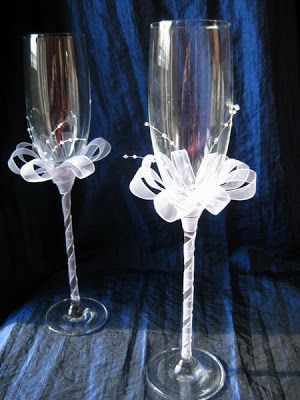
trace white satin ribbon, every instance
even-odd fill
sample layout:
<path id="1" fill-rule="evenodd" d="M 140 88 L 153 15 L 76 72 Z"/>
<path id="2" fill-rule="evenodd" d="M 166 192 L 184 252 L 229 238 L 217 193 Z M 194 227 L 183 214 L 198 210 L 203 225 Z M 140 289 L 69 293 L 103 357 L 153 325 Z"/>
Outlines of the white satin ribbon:
<path id="1" fill-rule="evenodd" d="M 211 213 L 215 215 L 219 214 L 231 200 L 246 200 L 254 196 L 256 189 L 256 173 L 244 163 L 216 153 L 205 155 L 195 177 L 186 149 L 171 152 L 171 159 L 162 154 L 148 155 L 143 159 L 141 166 L 130 183 L 130 191 L 138 197 L 148 200 L 153 200 L 156 211 L 168 223 L 185 217 L 199 209 L 206 209 Z M 152 168 L 152 163 L 157 163 L 159 174 Z"/>
<path id="2" fill-rule="evenodd" d="M 76 155 L 67 159 L 56 167 L 52 162 L 42 159 L 39 155 L 37 151 L 31 143 L 23 142 L 17 145 L 16 149 L 12 154 L 8 162 L 8 165 L 12 172 L 21 175 L 24 180 L 36 183 L 51 180 L 58 185 L 61 194 L 66 193 L 72 187 L 75 177 L 83 179 L 92 174 L 95 170 L 94 162 L 99 160 L 107 156 L 111 149 L 110 144 L 104 139 L 100 137 L 92 140 L 89 144 L 82 148 L 80 152 Z M 18 159 L 24 164 L 19 168 L 16 161 Z"/>

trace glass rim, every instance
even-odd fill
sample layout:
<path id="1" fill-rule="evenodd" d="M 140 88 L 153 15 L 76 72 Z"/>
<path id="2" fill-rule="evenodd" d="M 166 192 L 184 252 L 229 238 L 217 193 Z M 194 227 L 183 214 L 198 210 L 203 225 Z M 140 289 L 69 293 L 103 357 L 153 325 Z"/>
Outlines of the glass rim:
<path id="1" fill-rule="evenodd" d="M 177 25 L 173 25 L 169 27 L 172 29 L 181 28 L 187 28 L 187 27 L 199 29 L 220 29 L 229 28 L 231 25 L 231 23 L 225 20 L 211 19 L 180 19 L 178 20 L 163 20 L 151 23 L 149 28 L 153 29 L 159 27 L 162 22 L 176 23 L 175 24 Z"/>
<path id="2" fill-rule="evenodd" d="M 79 33 L 73 32 L 56 32 L 50 33 L 52 32 L 41 33 L 37 33 L 34 32 L 26 34 L 23 37 L 23 39 L 31 38 L 32 36 L 41 37 L 51 37 L 55 38 L 62 37 L 85 37 L 85 34 L 80 32 Z"/>

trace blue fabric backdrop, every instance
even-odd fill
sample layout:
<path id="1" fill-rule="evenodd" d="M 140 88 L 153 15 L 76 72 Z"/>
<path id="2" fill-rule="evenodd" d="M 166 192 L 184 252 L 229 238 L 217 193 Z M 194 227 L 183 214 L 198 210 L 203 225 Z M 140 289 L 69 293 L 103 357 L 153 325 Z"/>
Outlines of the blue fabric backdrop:
<path id="1" fill-rule="evenodd" d="M 1 209 L 3 254 L 9 281 L 14 280 L 14 272 L 22 278 L 17 283 L 17 292 L 24 293 L 65 265 L 64 237 L 59 197 L 53 183 L 30 185 L 8 171 L 6 161 L 18 142 L 27 140 L 22 72 L 22 35 L 29 32 L 69 30 L 86 33 L 92 84 L 92 116 L 90 138 L 101 135 L 112 143 L 112 151 L 108 158 L 97 164 L 95 174 L 84 181 L 77 180 L 73 192 L 73 215 L 79 263 L 89 258 L 97 259 L 98 268 L 116 267 L 164 270 L 181 270 L 181 251 L 182 235 L 179 223 L 167 224 L 154 211 L 153 204 L 136 198 L 129 192 L 128 185 L 140 162 L 121 158 L 124 153 L 144 155 L 152 151 L 149 132 L 143 124 L 147 117 L 147 83 L 149 32 L 149 23 L 162 19 L 195 18 L 214 18 L 225 19 L 231 22 L 234 73 L 235 84 L 234 99 L 242 108 L 234 122 L 228 155 L 248 163 L 258 174 L 257 194 L 255 198 L 242 203 L 232 202 L 217 218 L 204 211 L 199 224 L 197 267 L 205 262 L 200 257 L 222 247 L 230 252 L 243 246 L 257 249 L 280 258 L 300 258 L 300 186 L 295 184 L 300 166 L 300 138 L 296 121 L 300 111 L 300 103 L 297 93 L 299 86 L 299 65 L 297 9 L 294 1 L 290 0 L 284 3 L 264 0 L 258 3 L 250 1 L 135 1 L 131 0 L 99 1 L 94 0 L 55 2 L 51 5 L 31 0 L 24 9 L 11 6 L 14 40 L 9 48 L 10 60 L 10 83 L 7 93 L 9 133 L 1 148 L 2 186 L 6 188 L 1 200 L 3 204 Z M 17 113 L 19 118 L 10 118 Z M 5 284 L 4 290 L 11 288 Z"/>
<path id="2" fill-rule="evenodd" d="M 112 143 L 112 154 L 97 169 L 96 174 L 83 184 L 84 192 L 83 208 L 90 212 L 92 208 L 84 206 L 97 201 L 97 210 L 91 219 L 84 212 L 79 216 L 80 234 L 79 241 L 89 247 L 94 244 L 96 253 L 99 245 L 105 245 L 108 253 L 117 261 L 122 251 L 118 253 L 110 248 L 125 249 L 129 266 L 154 269 L 182 268 L 176 257 L 181 232 L 179 224 L 168 225 L 155 214 L 152 203 L 137 199 L 128 190 L 128 184 L 140 163 L 121 159 L 124 153 L 143 155 L 152 152 L 148 129 L 142 125 L 147 119 L 147 83 L 149 28 L 151 22 L 162 19 L 213 18 L 226 19 L 232 23 L 232 42 L 235 85 L 234 98 L 241 107 L 241 112 L 235 120 L 228 155 L 248 163 L 258 174 L 257 194 L 255 199 L 242 203 L 233 203 L 217 217 L 204 213 L 201 219 L 197 245 L 213 249 L 223 246 L 231 250 L 243 246 L 250 246 L 286 257 L 296 244 L 292 239 L 288 219 L 290 210 L 287 201 L 289 189 L 287 177 L 288 172 L 280 145 L 278 120 L 281 114 L 289 113 L 289 106 L 280 108 L 276 100 L 279 79 L 289 71 L 285 68 L 275 76 L 272 72 L 278 56 L 273 54 L 275 45 L 272 35 L 272 26 L 278 22 L 269 18 L 266 2 L 255 3 L 250 1 L 228 1 L 210 2 L 184 1 L 146 2 L 126 0 L 122 1 L 98 1 L 70 2 L 71 18 L 74 31 L 84 32 L 88 39 L 89 60 L 92 76 L 92 92 L 93 106 L 91 138 L 101 134 Z M 98 227 L 98 242 L 93 236 Z M 110 225 L 110 229 L 103 229 L 106 223 Z M 286 97 L 288 88 L 281 94 Z"/>
<path id="3" fill-rule="evenodd" d="M 30 301 L 8 318 L 0 331 L 0 397 L 6 399 L 136 400 L 153 398 L 142 376 L 148 359 L 160 350 L 179 345 L 180 337 L 182 254 L 182 230 L 179 222 L 168 224 L 157 216 L 152 203 L 134 197 L 127 188 L 140 162 L 122 159 L 123 153 L 144 155 L 152 151 L 148 129 L 143 124 L 147 119 L 147 70 L 150 23 L 161 19 L 212 18 L 225 19 L 231 22 L 235 86 L 234 99 L 242 108 L 234 122 L 228 155 L 245 162 L 258 173 L 257 193 L 254 199 L 244 202 L 233 202 L 217 217 L 204 212 L 200 219 L 196 250 L 196 269 L 194 335 L 195 343 L 217 354 L 224 364 L 227 374 L 226 386 L 218 398 L 228 400 L 299 400 L 299 314 L 300 198 L 297 172 L 300 168 L 300 140 L 298 119 L 300 114 L 299 86 L 299 55 L 297 6 L 294 0 L 278 1 L 225 0 L 197 1 L 70 0 L 41 4 L 37 1 L 11 14 L 15 32 L 21 34 L 9 48 L 12 59 L 7 97 L 9 128 L 1 147 L 1 186 L 6 189 L 1 195 L 2 289 L 1 311 L 5 315 L 29 296 Z M 112 144 L 112 152 L 106 159 L 96 164 L 96 173 L 82 181 L 77 180 L 73 190 L 73 217 L 80 284 L 83 292 L 101 299 L 109 309 L 111 316 L 105 328 L 88 338 L 67 338 L 49 333 L 43 321 L 47 307 L 67 293 L 67 280 L 63 225 L 58 192 L 52 183 L 31 185 L 9 172 L 6 165 L 9 155 L 19 141 L 27 141 L 20 57 L 22 33 L 47 30 L 69 30 L 86 33 L 92 82 L 92 118 L 90 139 L 101 135 Z M 31 17 L 31 11 L 39 9 L 38 18 Z M 32 298 L 32 291 L 38 288 L 39 292 Z"/>

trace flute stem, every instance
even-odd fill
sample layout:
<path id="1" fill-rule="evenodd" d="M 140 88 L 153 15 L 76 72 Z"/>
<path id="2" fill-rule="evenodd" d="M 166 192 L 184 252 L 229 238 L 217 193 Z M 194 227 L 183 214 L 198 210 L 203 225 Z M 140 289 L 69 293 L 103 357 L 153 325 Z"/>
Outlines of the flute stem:
<path id="1" fill-rule="evenodd" d="M 71 189 L 65 193 L 61 196 L 62 207 L 64 218 L 65 233 L 66 249 L 68 260 L 68 268 L 70 291 L 70 296 L 72 304 L 72 310 L 69 311 L 72 313 L 76 312 L 75 308 L 78 311 L 80 301 L 80 297 L 79 292 L 77 275 L 76 270 L 76 264 L 74 243 L 73 228 L 72 224 L 71 205 Z"/>
<path id="2" fill-rule="evenodd" d="M 199 213 L 182 218 L 182 223 L 184 234 L 184 265 L 183 288 L 183 311 L 182 334 L 182 338 L 181 357 L 185 360 L 190 360 L 192 357 L 192 333 L 193 311 L 194 289 L 194 258 L 195 242 L 199 217 Z"/>

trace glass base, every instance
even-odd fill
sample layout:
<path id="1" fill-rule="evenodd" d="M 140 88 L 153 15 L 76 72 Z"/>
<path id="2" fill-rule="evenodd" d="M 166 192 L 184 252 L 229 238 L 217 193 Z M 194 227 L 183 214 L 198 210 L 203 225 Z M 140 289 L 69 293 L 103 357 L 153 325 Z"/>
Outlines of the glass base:
<path id="1" fill-rule="evenodd" d="M 201 400 L 208 399 L 215 395 L 223 386 L 225 381 L 225 371 L 220 361 L 212 354 L 204 350 L 196 348 L 191 349 L 193 356 L 191 360 L 183 360 L 181 357 L 181 348 L 173 348 L 173 349 L 161 352 L 153 357 L 150 361 L 147 370 L 147 380 L 151 387 L 163 397 L 167 399 Z"/>
<path id="2" fill-rule="evenodd" d="M 96 331 L 102 327 L 106 322 L 108 318 L 108 312 L 105 306 L 101 303 L 91 298 L 82 297 L 79 304 L 72 304 L 70 299 L 65 299 L 57 303 L 50 307 L 46 314 L 46 323 L 50 330 L 68 336 L 77 336 L 86 335 Z"/>

